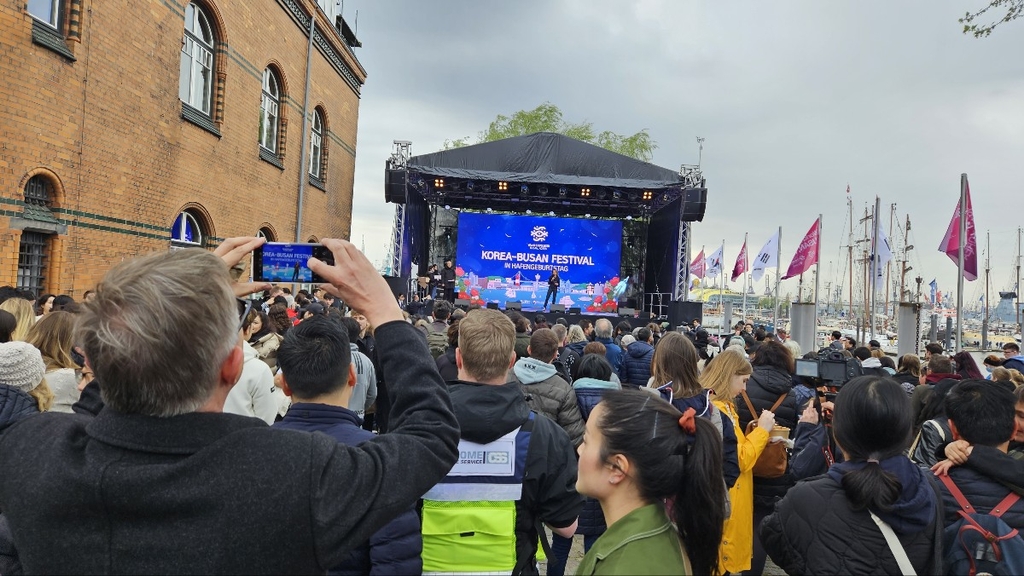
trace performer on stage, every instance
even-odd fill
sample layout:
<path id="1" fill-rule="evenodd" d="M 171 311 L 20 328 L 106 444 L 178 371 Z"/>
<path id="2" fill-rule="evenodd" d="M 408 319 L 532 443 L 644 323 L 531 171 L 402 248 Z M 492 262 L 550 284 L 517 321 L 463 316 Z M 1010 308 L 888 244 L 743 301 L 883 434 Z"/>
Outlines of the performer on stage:
<path id="1" fill-rule="evenodd" d="M 451 260 L 445 260 L 444 267 L 441 271 L 441 282 L 443 289 L 443 299 L 453 303 L 455 302 L 455 292 L 456 274 Z"/>
<path id="2" fill-rule="evenodd" d="M 560 285 L 560 280 L 557 268 L 552 268 L 551 274 L 548 279 L 548 290 L 545 299 L 544 308 L 548 309 L 548 301 L 550 297 L 553 304 L 557 302 L 557 295 Z"/>

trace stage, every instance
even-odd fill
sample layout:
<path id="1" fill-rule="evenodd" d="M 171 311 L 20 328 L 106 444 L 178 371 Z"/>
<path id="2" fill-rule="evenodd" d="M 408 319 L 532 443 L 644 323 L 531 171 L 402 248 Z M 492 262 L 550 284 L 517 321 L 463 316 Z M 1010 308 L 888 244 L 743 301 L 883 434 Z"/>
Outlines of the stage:
<path id="1" fill-rule="evenodd" d="M 556 303 L 581 312 L 574 318 L 651 318 L 643 309 L 646 295 L 670 294 L 674 300 L 686 295 L 688 222 L 702 220 L 708 192 L 698 169 L 669 170 L 558 134 L 539 133 L 411 157 L 410 143 L 396 141 L 396 151 L 386 166 L 386 200 L 396 203 L 395 232 L 391 257 L 393 274 L 401 279 L 410 295 L 416 292 L 417 279 L 426 276 L 428 265 L 454 261 L 455 291 L 471 305 L 497 305 L 501 309 L 520 307 L 525 315 L 539 314 L 556 270 L 560 283 Z"/>

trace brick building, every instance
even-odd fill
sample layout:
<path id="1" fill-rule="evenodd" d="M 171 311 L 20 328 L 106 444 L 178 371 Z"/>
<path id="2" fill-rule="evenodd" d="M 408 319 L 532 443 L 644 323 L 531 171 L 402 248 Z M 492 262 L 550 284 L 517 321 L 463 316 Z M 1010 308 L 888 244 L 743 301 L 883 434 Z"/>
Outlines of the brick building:
<path id="1" fill-rule="evenodd" d="M 360 44 L 335 11 L 334 0 L 136 0 L 0 0 L 0 191 L 0 284 L 81 297 L 108 269 L 126 257 L 176 246 L 213 246 L 228 236 L 262 234 L 279 241 L 311 241 L 325 237 L 347 237 L 350 231 L 359 93 L 367 74 L 351 50 Z M 311 13 L 316 22 L 311 51 L 308 32 Z"/>

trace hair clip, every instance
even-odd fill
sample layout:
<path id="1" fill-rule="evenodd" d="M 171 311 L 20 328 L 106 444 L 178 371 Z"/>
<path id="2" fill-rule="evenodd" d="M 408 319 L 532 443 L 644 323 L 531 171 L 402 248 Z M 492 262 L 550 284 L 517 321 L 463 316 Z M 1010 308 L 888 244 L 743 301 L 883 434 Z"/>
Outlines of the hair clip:
<path id="1" fill-rule="evenodd" d="M 696 429 L 695 418 L 696 412 L 694 408 L 690 407 L 685 410 L 679 420 L 679 425 L 687 434 L 691 436 L 695 435 Z"/>

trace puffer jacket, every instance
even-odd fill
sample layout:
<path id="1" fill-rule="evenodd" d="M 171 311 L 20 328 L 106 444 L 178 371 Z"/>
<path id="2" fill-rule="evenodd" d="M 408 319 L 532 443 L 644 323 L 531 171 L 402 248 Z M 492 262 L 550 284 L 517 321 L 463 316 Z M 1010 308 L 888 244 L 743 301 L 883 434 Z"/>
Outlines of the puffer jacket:
<path id="1" fill-rule="evenodd" d="M 438 356 L 435 360 L 438 370 L 443 380 L 450 381 L 458 379 L 458 371 L 455 359 L 455 352 L 456 348 L 449 346 L 445 353 Z"/>
<path id="2" fill-rule="evenodd" d="M 996 476 L 989 476 L 969 466 L 960 466 L 949 469 L 949 476 L 960 491 L 975 510 L 979 513 L 988 513 L 1011 492 L 1011 488 L 999 481 L 1008 474 L 1002 473 Z M 945 523 L 948 527 L 960 519 L 959 512 L 961 508 L 944 484 L 939 483 L 943 498 Z M 1000 517 L 1009 527 L 1020 530 L 1024 528 L 1024 500 L 1019 500 Z M 993 463 L 1006 470 L 1011 470 L 1019 467 L 1014 459 L 1008 455 L 1001 453 L 993 459 Z M 1019 484 L 1020 478 L 1013 479 Z"/>
<path id="3" fill-rule="evenodd" d="M 584 423 L 588 420 L 591 412 L 601 400 L 604 393 L 609 390 L 620 390 L 620 385 L 607 381 L 598 380 L 591 378 L 581 378 L 574 381 L 573 386 L 576 396 L 579 410 Z M 604 533 L 607 527 L 599 501 L 586 497 L 578 519 L 577 534 L 588 535 L 600 535 Z"/>
<path id="4" fill-rule="evenodd" d="M 0 384 L 0 432 L 4 429 L 25 417 L 39 413 L 38 404 L 36 400 L 27 393 L 11 386 Z"/>
<path id="5" fill-rule="evenodd" d="M 575 393 L 570 385 L 560 376 L 554 365 L 527 357 L 516 361 L 509 378 L 518 382 L 527 402 L 531 409 L 546 416 L 560 426 L 568 435 L 574 448 L 581 444 L 584 426 L 579 410 Z"/>
<path id="6" fill-rule="evenodd" d="M 619 373 L 622 383 L 634 386 L 646 386 L 651 376 L 651 367 L 654 351 L 654 347 L 645 342 L 637 341 L 627 347 L 623 355 L 621 372 Z"/>
<path id="7" fill-rule="evenodd" d="M 883 535 L 866 510 L 853 510 L 840 483 L 830 474 L 797 483 L 758 528 L 761 541 L 769 557 L 788 574 L 902 574 Z M 942 507 L 929 472 L 918 470 L 908 461 L 903 465 L 918 471 L 919 477 L 914 483 L 905 483 L 904 494 L 896 505 L 905 504 L 901 511 L 909 517 L 916 516 L 917 526 L 912 526 L 898 515 L 895 520 L 886 515 L 879 513 L 892 527 L 918 574 L 942 574 Z M 922 520 L 927 508 L 916 503 L 928 497 L 936 503 L 926 524 Z"/>
<path id="8" fill-rule="evenodd" d="M 277 351 L 283 339 L 282 336 L 272 332 L 269 332 L 258 339 L 254 342 L 250 342 L 251 346 L 255 349 L 258 354 L 260 359 L 271 369 L 272 373 L 276 373 L 277 363 Z"/>

